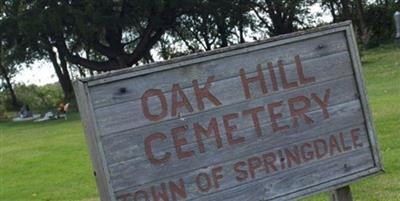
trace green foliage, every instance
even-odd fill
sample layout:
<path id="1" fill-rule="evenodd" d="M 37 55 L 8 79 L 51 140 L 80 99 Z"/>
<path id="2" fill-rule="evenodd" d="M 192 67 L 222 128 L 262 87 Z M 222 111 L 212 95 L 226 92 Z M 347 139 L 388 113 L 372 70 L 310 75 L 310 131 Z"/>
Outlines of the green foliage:
<path id="1" fill-rule="evenodd" d="M 48 84 L 43 86 L 31 85 L 17 84 L 14 88 L 15 92 L 20 104 L 25 104 L 29 106 L 31 110 L 36 111 L 34 112 L 40 111 L 44 111 L 48 110 L 55 109 L 59 103 L 63 100 L 63 93 L 60 86 L 57 84 Z M 5 91 L 0 92 L 0 105 L 2 105 L 4 110 L 8 111 L 13 110 L 11 100 L 6 90 Z"/>
<path id="2" fill-rule="evenodd" d="M 216 48 L 223 47 L 234 44 L 246 42 L 244 38 L 247 29 L 253 27 L 253 22 L 251 17 L 249 14 L 250 8 L 250 4 L 248 1 L 238 0 L 223 0 L 217 1 L 203 0 L 194 8 L 192 12 L 183 15 L 177 18 L 176 26 L 160 41 L 160 55 L 165 59 L 185 54 L 211 50 Z M 184 50 L 178 46 L 188 48 Z"/>
<path id="3" fill-rule="evenodd" d="M 261 21 L 260 26 L 265 27 L 267 31 L 269 36 L 274 36 L 293 32 L 309 26 L 314 22 L 313 18 L 316 16 L 311 15 L 310 11 L 310 7 L 314 5 L 318 1 L 314 0 L 253 0 L 254 4 L 256 5 L 253 10 L 260 21 Z"/>
<path id="4" fill-rule="evenodd" d="M 352 20 L 358 35 L 359 42 L 363 44 L 362 48 L 372 48 L 391 41 L 394 39 L 395 31 L 394 18 L 393 16 L 396 10 L 400 10 L 400 1 L 396 0 L 374 1 L 356 0 L 358 1 L 342 0 L 321 0 L 324 10 L 329 10 L 334 21 L 337 22 L 347 20 Z M 362 30 L 361 24 L 364 24 L 364 30 Z M 360 6 L 361 9 L 357 10 Z"/>
<path id="5" fill-rule="evenodd" d="M 57 51 L 71 63 L 94 70 L 108 71 L 132 66 L 142 59 L 159 40 L 162 35 L 169 29 L 175 26 L 176 18 L 182 14 L 190 12 L 199 0 L 170 0 L 166 1 L 156 0 L 137 0 L 133 1 L 95 0 L 45 1 L 19 1 L 5 0 L 2 4 L 2 18 L 0 18 L 0 29 L 6 29 L 3 35 L 13 40 L 21 34 L 19 46 L 21 50 L 32 50 L 37 53 L 44 53 L 57 47 Z M 82 56 L 83 50 L 90 54 L 90 58 Z"/>
<path id="6" fill-rule="evenodd" d="M 371 4 L 366 6 L 365 11 L 365 19 L 370 38 L 368 43 L 366 47 L 368 48 L 375 47 L 383 43 L 386 43 L 394 39 L 395 31 L 395 26 L 393 14 L 394 14 L 396 10 L 400 9 L 400 6 L 396 6 L 395 4 L 390 4 L 386 6 L 381 4 Z"/>

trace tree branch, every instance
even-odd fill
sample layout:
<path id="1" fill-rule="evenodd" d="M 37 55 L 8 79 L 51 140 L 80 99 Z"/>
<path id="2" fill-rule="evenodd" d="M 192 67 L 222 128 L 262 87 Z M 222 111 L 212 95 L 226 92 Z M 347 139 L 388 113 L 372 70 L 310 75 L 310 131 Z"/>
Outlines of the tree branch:
<path id="1" fill-rule="evenodd" d="M 83 58 L 78 55 L 73 55 L 68 49 L 65 43 L 65 39 L 64 38 L 59 36 L 55 36 L 56 46 L 58 50 L 59 51 L 64 55 L 65 55 L 68 60 L 69 61 L 74 64 L 80 65 L 92 70 L 107 71 L 121 69 L 126 67 L 124 66 L 120 66 L 117 61 L 113 60 L 102 61 L 102 62 L 93 61 Z"/>
<path id="2" fill-rule="evenodd" d="M 259 20 L 267 27 L 267 29 L 271 31 L 272 29 L 272 28 L 269 24 L 260 14 L 255 7 L 251 6 L 251 8 L 254 12 Z M 266 10 L 262 8 L 259 9 L 261 9 L 266 12 Z"/>
<path id="3" fill-rule="evenodd" d="M 191 52 L 194 53 L 196 52 L 196 49 L 192 46 L 191 46 L 187 40 L 185 38 L 181 32 L 176 28 L 174 28 L 174 30 L 177 34 L 182 40 Z"/>

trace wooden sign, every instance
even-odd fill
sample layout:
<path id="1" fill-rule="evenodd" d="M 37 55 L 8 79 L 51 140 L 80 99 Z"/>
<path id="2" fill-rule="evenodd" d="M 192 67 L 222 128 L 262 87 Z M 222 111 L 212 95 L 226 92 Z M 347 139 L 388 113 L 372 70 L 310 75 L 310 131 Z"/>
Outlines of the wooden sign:
<path id="1" fill-rule="evenodd" d="M 225 48 L 116 72 L 75 82 L 75 89 L 89 145 L 98 186 L 102 200 L 140 201 L 213 200 L 245 201 L 298 199 L 318 192 L 332 190 L 349 184 L 359 179 L 382 171 L 381 161 L 362 77 L 361 66 L 351 24 L 347 22 L 259 41 Z"/>

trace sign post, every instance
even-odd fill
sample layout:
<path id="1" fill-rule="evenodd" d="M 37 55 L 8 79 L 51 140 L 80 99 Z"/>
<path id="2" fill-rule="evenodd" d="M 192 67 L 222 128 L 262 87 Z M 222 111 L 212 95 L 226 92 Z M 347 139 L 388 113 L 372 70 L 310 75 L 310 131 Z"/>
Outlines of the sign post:
<path id="1" fill-rule="evenodd" d="M 353 200 L 352 197 L 350 186 L 345 186 L 340 188 L 339 188 L 332 192 L 331 195 L 331 201 L 351 201 Z"/>
<path id="2" fill-rule="evenodd" d="M 101 200 L 140 201 L 165 201 L 194 200 L 215 201 L 292 200 L 306 197 L 319 192 L 335 189 L 331 199 L 342 201 L 351 200 L 349 184 L 360 179 L 383 171 L 375 132 L 362 76 L 361 65 L 352 26 L 348 21 L 306 31 L 276 37 L 262 41 L 239 45 L 116 72 L 73 82 L 86 134 Z"/>

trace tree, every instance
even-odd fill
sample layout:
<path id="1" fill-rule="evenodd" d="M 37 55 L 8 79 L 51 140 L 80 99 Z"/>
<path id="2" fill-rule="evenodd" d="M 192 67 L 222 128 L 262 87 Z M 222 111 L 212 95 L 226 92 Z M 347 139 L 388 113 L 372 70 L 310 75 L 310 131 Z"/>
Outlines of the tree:
<path id="1" fill-rule="evenodd" d="M 242 0 L 222 0 L 218 1 L 204 0 L 199 5 L 194 12 L 182 16 L 178 18 L 177 25 L 172 32 L 172 37 L 176 39 L 174 42 L 182 41 L 184 44 L 191 52 L 206 51 L 219 47 L 224 47 L 234 43 L 241 43 L 245 42 L 245 31 L 246 27 L 250 26 L 252 22 L 250 15 L 248 14 L 250 9 L 248 1 Z"/>
<path id="2" fill-rule="evenodd" d="M 1 30 L 5 30 L 1 34 L 3 39 L 8 45 L 7 49 L 8 51 L 8 57 L 12 59 L 14 64 L 17 65 L 21 63 L 31 63 L 36 60 L 47 59 L 51 61 L 64 93 L 64 100 L 70 100 L 74 95 L 65 57 L 61 54 L 56 52 L 55 46 L 51 44 L 50 39 L 44 32 L 40 32 L 41 27 L 35 20 L 31 20 L 31 17 L 23 15 L 29 8 L 29 4 L 20 1 L 8 2 L 6 1 L 1 10 L 2 17 L 0 23 Z"/>
<path id="3" fill-rule="evenodd" d="M 234 14 L 232 10 L 237 11 L 236 6 L 246 1 L 240 0 L 235 0 L 235 5 L 229 1 L 220 2 L 200 0 L 171 0 L 167 1 L 155 0 L 147 0 L 129 1 L 125 0 L 51 1 L 37 1 L 31 2 L 6 0 L 3 5 L 6 11 L 2 12 L 5 17 L 0 20 L 3 27 L 7 27 L 9 38 L 17 43 L 20 50 L 30 49 L 23 58 L 29 58 L 34 54 L 37 59 L 49 59 L 52 63 L 67 100 L 72 96 L 72 88 L 68 71 L 68 63 L 78 67 L 82 73 L 82 67 L 97 71 L 105 71 L 114 70 L 131 66 L 141 61 L 145 63 L 153 61 L 150 51 L 153 46 L 160 41 L 162 35 L 169 30 L 173 30 L 182 21 L 176 20 L 183 16 L 200 16 L 205 11 L 199 8 L 212 8 L 213 13 L 208 13 L 214 17 L 212 23 L 216 25 L 219 46 L 227 46 L 230 42 L 231 33 L 235 23 L 241 23 L 240 35 L 242 43 L 244 41 L 243 30 L 244 22 Z M 211 49 L 211 45 L 207 44 L 206 50 Z M 227 4 L 231 7 L 225 11 Z M 91 56 L 84 56 L 87 52 Z M 216 42 L 215 38 L 210 44 Z M 224 21 L 229 18 L 229 22 Z"/>
<path id="4" fill-rule="evenodd" d="M 208 12 L 201 12 L 194 14 L 185 16 L 181 16 L 178 20 L 179 20 L 179 26 L 175 27 L 173 33 L 173 37 L 184 42 L 187 47 L 192 53 L 200 51 L 207 51 L 215 48 L 215 45 L 218 38 L 218 33 L 216 30 L 216 26 L 213 19 Z"/>
<path id="5" fill-rule="evenodd" d="M 352 11 L 352 6 L 351 1 L 347 0 L 321 0 L 321 5 L 328 9 L 329 9 L 333 19 L 333 22 L 338 22 L 348 20 L 352 20 L 352 14 L 351 9 Z"/>
<path id="6" fill-rule="evenodd" d="M 150 50 L 159 40 L 164 33 L 176 25 L 176 18 L 196 7 L 196 0 L 171 0 L 167 1 L 159 0 L 139 0 L 135 1 L 121 0 L 90 0 L 86 1 L 74 0 L 69 1 L 35 1 L 31 3 L 17 15 L 19 27 L 25 33 L 30 31 L 33 38 L 44 38 L 48 41 L 50 45 L 56 47 L 57 52 L 65 58 L 68 62 L 90 69 L 104 71 L 114 70 L 129 67 L 135 64 L 148 55 Z M 94 52 L 101 56 L 94 59 L 89 59 L 82 56 L 85 49 Z M 7 4 L 17 4 L 18 1 L 13 1 L 9 0 Z M 27 29 L 35 27 L 33 31 Z"/>
<path id="7" fill-rule="evenodd" d="M 340 1 L 342 8 L 342 15 L 344 20 L 350 20 L 352 19 L 351 14 L 351 9 L 350 7 L 351 5 L 349 0 L 340 0 Z"/>
<path id="8" fill-rule="evenodd" d="M 400 5 L 393 0 L 385 2 L 387 1 L 381 3 L 367 4 L 364 7 L 364 16 L 366 25 L 368 32 L 368 43 L 365 47 L 367 48 L 374 47 L 386 42 L 393 40 L 395 32 L 395 24 L 393 14 L 400 9 Z"/>
<path id="9" fill-rule="evenodd" d="M 363 0 L 357 0 L 355 1 L 355 5 L 358 21 L 359 35 L 362 43 L 364 46 L 368 44 L 369 38 L 368 28 L 367 28 L 365 20 L 364 11 L 364 4 Z"/>
<path id="10" fill-rule="evenodd" d="M 48 43 L 44 47 L 46 50 L 49 58 L 52 64 L 58 78 L 60 84 L 63 91 L 65 101 L 69 101 L 70 100 L 74 97 L 73 88 L 71 81 L 67 64 L 65 57 L 62 53 L 63 52 L 58 52 L 58 53 L 53 49 L 55 48 Z M 43 42 L 47 42 L 49 41 L 45 41 Z"/>
<path id="11" fill-rule="evenodd" d="M 352 20 L 360 42 L 365 47 L 372 47 L 378 45 L 378 44 L 392 39 L 394 31 L 393 13 L 400 8 L 399 1 L 393 0 L 379 0 L 375 1 L 357 0 L 353 1 L 345 0 L 322 0 L 321 2 L 324 7 L 330 10 L 332 16 L 335 22 L 346 20 Z"/>
<path id="12" fill-rule="evenodd" d="M 313 0 L 257 0 L 253 2 L 252 9 L 260 21 L 262 25 L 266 27 L 270 36 L 273 36 L 293 32 L 299 29 L 300 26 L 305 25 L 306 20 L 305 18 L 309 12 L 309 7 L 313 4 L 317 2 Z"/>
<path id="13" fill-rule="evenodd" d="M 4 88 L 9 91 L 10 96 L 14 109 L 18 109 L 19 107 L 19 103 L 16 96 L 15 92 L 13 88 L 12 79 L 16 74 L 18 66 L 10 60 L 10 53 L 6 50 L 4 41 L 1 41 L 0 52 L 0 79 L 2 82 L 3 88 Z"/>
<path id="14" fill-rule="evenodd" d="M 334 23 L 340 21 L 338 18 L 338 16 L 339 14 L 337 13 L 338 9 L 340 6 L 339 2 L 337 1 L 339 0 L 322 0 L 321 2 L 322 6 L 323 6 L 330 11 L 331 17 L 332 15 L 333 21 Z"/>

